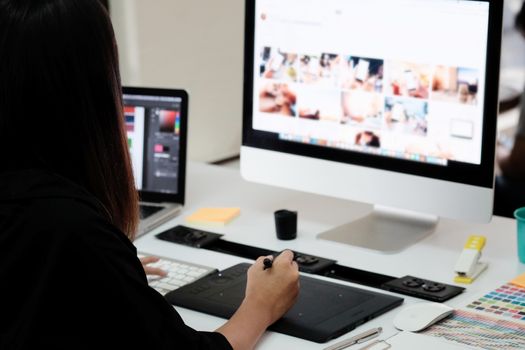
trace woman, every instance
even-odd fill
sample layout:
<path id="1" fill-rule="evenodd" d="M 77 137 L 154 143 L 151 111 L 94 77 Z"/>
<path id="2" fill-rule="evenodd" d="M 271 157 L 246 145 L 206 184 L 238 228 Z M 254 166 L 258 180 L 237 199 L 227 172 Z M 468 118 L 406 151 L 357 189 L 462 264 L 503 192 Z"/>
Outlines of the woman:
<path id="1" fill-rule="evenodd" d="M 525 88 L 521 94 L 519 118 L 512 145 L 499 144 L 497 150 L 496 159 L 501 172 L 495 178 L 494 215 L 514 218 L 514 211 L 519 208 L 525 206 L 525 104 Z M 517 31 L 525 38 L 525 1 L 522 6 L 516 15 L 514 24 Z"/>
<path id="2" fill-rule="evenodd" d="M 171 305 L 147 285 L 147 279 L 132 242 L 138 219 L 137 200 L 124 131 L 117 53 L 113 31 L 107 14 L 97 0 L 0 0 L 0 281 L 0 349 L 70 348 L 81 349 L 111 348 L 184 349 L 251 349 L 265 329 L 289 309 L 298 294 L 298 272 L 290 251 L 277 256 L 272 269 L 264 270 L 261 257 L 249 271 L 245 299 L 236 314 L 215 332 L 198 332 L 186 326 Z"/>

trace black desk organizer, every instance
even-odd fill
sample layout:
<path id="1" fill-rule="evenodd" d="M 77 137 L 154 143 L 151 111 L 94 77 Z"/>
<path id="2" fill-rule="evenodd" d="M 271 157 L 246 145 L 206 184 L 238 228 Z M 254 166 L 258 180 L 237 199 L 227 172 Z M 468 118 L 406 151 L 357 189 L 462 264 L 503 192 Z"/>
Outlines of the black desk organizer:
<path id="1" fill-rule="evenodd" d="M 294 251 L 296 261 L 301 272 L 329 277 L 370 287 L 389 291 L 435 302 L 444 302 L 463 292 L 465 288 L 455 286 L 410 276 L 398 278 L 339 265 L 333 260 Z M 180 225 L 156 235 L 157 238 L 174 243 L 205 249 L 254 260 L 260 256 L 275 255 L 279 252 L 257 247 L 221 240 L 222 235 Z"/>

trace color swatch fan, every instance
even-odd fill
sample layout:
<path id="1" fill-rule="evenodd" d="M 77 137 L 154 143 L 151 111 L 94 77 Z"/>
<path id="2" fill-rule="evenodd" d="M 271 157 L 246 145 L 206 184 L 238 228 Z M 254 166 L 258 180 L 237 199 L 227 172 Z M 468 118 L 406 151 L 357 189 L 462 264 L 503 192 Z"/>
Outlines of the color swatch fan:
<path id="1" fill-rule="evenodd" d="M 442 338 L 459 343 L 487 350 L 514 350 L 525 349 L 525 274 L 488 293 L 467 305 L 465 310 L 455 310 L 453 316 L 427 329 L 423 334 Z"/>

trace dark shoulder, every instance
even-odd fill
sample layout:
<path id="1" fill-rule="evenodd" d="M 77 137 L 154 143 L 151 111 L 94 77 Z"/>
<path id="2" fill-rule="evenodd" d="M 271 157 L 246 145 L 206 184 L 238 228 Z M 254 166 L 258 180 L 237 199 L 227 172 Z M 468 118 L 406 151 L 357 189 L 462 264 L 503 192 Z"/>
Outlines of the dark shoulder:
<path id="1" fill-rule="evenodd" d="M 114 246 L 133 251 L 134 247 L 126 236 L 115 226 L 110 222 L 105 213 L 94 206 L 88 201 L 78 198 L 57 197 L 55 198 L 41 198 L 33 200 L 27 213 L 28 217 L 26 221 L 34 224 L 37 231 L 46 231 L 57 239 L 64 239 L 70 241 L 77 241 L 90 245 L 94 248 L 101 246 L 107 247 Z"/>
<path id="2" fill-rule="evenodd" d="M 82 241 L 96 245 L 122 244 L 129 249 L 134 249 L 129 240 L 119 229 L 112 225 L 101 203 L 82 186 L 59 175 L 48 171 L 35 169 L 0 174 L 0 231 L 9 232 L 21 236 L 25 236 L 27 240 L 32 237 L 40 241 L 44 238 L 51 244 L 66 240 L 70 242 Z"/>
<path id="3" fill-rule="evenodd" d="M 33 199 L 27 208 L 26 217 L 21 218 L 29 230 L 24 230 L 25 240 L 34 242 L 38 251 L 33 254 L 45 254 L 46 249 L 55 253 L 47 257 L 60 265 L 68 264 L 75 262 L 76 269 L 83 274 L 94 274 L 101 281 L 108 285 L 112 284 L 123 285 L 132 280 L 136 284 L 142 285 L 146 283 L 144 273 L 137 256 L 137 251 L 132 242 L 99 211 L 88 203 L 79 198 L 53 197 Z M 121 275 L 128 276 L 129 280 L 124 282 Z M 80 259 L 83 263 L 79 263 Z"/>
<path id="4" fill-rule="evenodd" d="M 54 230 L 60 229 L 62 231 L 80 231 L 89 230 L 101 226 L 106 226 L 110 223 L 102 211 L 96 208 L 90 203 L 78 198 L 70 197 L 45 197 L 41 198 L 35 198 L 29 201 L 25 201 L 24 210 L 24 215 L 27 215 L 29 222 L 33 222 L 42 228 L 47 227 Z"/>

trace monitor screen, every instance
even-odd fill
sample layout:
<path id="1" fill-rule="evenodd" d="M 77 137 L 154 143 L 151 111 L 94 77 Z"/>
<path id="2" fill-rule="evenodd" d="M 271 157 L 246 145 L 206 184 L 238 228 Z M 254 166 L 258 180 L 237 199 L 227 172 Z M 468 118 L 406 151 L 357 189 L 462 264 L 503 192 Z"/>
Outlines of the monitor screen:
<path id="1" fill-rule="evenodd" d="M 123 100 L 126 132 L 136 186 L 138 190 L 157 193 L 175 194 L 179 193 L 178 182 L 180 167 L 181 111 L 182 98 L 170 96 L 159 96 L 124 93 Z"/>
<path id="2" fill-rule="evenodd" d="M 241 150 L 241 173 L 248 180 L 381 206 L 433 216 L 488 222 L 492 215 L 496 129 L 501 41 L 502 2 L 497 0 L 246 0 L 245 63 L 243 138 Z M 391 227 L 391 221 L 380 225 L 375 218 L 388 216 L 382 211 L 357 229 L 363 232 L 376 227 Z M 423 218 L 399 228 L 398 233 L 409 227 L 433 228 L 437 219 Z M 379 236 L 375 242 L 384 242 Z"/>

